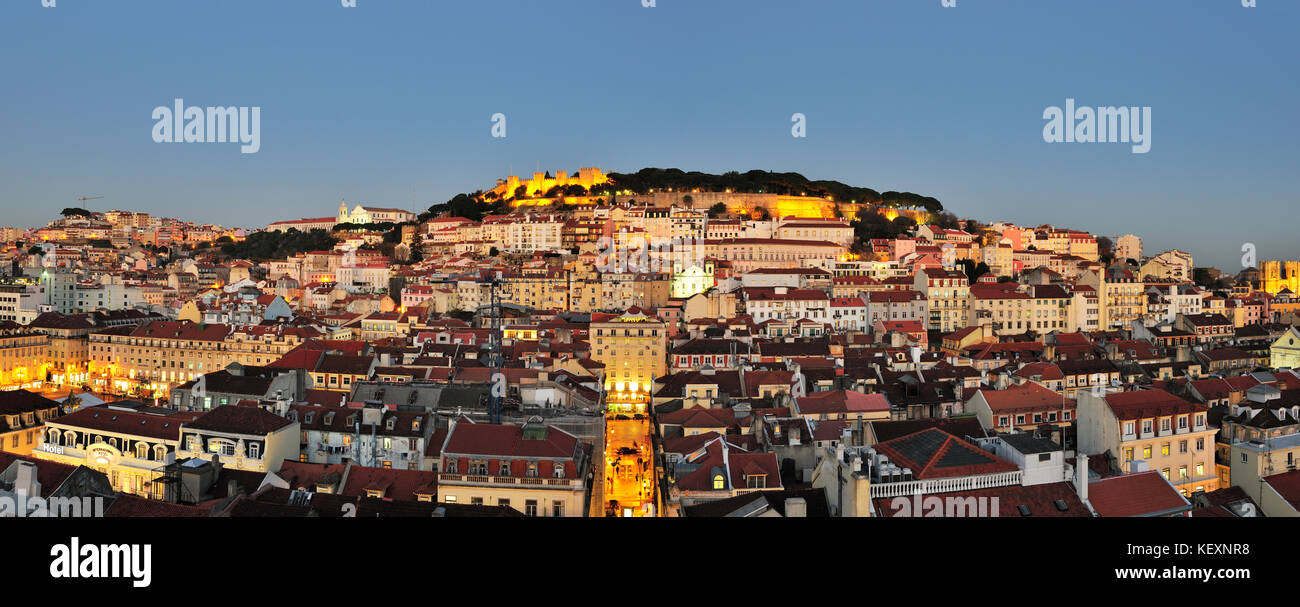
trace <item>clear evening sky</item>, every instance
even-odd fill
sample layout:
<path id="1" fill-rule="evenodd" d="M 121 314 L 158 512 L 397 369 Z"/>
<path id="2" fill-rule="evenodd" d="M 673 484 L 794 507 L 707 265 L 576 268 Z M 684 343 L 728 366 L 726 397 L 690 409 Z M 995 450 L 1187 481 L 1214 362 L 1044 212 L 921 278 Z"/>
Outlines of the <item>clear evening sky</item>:
<path id="1" fill-rule="evenodd" d="M 1247 9 L 1237 0 L 963 0 L 947 9 L 937 0 L 659 0 L 649 9 L 638 0 L 358 0 L 354 9 L 333 0 L 59 0 L 53 9 L 36 0 L 1 0 L 0 5 L 0 134 L 0 225 L 41 226 L 81 195 L 104 195 L 87 205 L 93 210 L 126 209 L 234 226 L 261 227 L 274 220 L 333 215 L 340 200 L 420 211 L 457 193 L 491 187 L 500 176 L 592 166 L 627 172 L 650 166 L 714 172 L 766 169 L 936 197 L 959 216 L 1086 229 L 1102 235 L 1140 234 L 1150 254 L 1174 246 L 1194 253 L 1197 263 L 1238 271 L 1242 242 L 1256 243 L 1260 259 L 1300 257 L 1295 227 L 1298 162 L 1296 103 L 1300 1 L 1264 0 Z M 261 151 L 243 156 L 237 144 L 156 144 L 150 112 L 179 97 L 188 105 L 261 106 Z M 1064 105 L 1066 97 L 1087 106 L 1151 106 L 1153 115 L 1151 152 L 1133 155 L 1126 144 L 1047 144 L 1042 137 L 1044 108 Z M 492 139 L 490 117 L 499 111 L 507 116 L 507 138 Z M 791 138 L 791 114 L 807 115 L 807 138 Z"/>

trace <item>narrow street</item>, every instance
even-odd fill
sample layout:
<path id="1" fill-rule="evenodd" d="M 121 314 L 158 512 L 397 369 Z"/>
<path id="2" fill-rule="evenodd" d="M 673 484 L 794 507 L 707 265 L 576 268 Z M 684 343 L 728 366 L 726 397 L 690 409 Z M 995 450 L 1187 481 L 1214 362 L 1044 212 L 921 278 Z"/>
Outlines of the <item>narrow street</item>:
<path id="1" fill-rule="evenodd" d="M 604 455 L 604 481 L 598 485 L 603 489 L 603 502 L 606 516 L 630 517 L 655 516 L 655 479 L 654 462 L 650 439 L 651 426 L 649 419 L 618 419 L 614 416 L 607 421 L 607 437 Z"/>

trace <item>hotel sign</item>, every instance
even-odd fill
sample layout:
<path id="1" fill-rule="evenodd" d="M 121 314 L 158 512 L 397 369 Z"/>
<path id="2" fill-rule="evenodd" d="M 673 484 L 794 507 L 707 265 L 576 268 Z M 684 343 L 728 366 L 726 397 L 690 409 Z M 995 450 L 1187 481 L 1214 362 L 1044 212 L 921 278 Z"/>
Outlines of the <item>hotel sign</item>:
<path id="1" fill-rule="evenodd" d="M 42 451 L 58 455 L 64 455 L 64 450 L 63 446 L 44 443 L 40 447 Z"/>

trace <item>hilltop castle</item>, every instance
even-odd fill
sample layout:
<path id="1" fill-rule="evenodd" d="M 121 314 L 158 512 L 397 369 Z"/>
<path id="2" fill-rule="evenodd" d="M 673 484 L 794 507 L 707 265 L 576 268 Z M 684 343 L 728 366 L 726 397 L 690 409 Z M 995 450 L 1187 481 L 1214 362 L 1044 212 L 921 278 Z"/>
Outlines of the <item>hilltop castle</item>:
<path id="1" fill-rule="evenodd" d="M 596 185 L 607 183 L 610 178 L 600 169 L 595 167 L 579 168 L 577 174 L 571 176 L 565 171 L 558 171 L 554 177 L 550 177 L 544 172 L 536 172 L 531 179 L 521 180 L 517 175 L 512 175 L 506 178 L 497 180 L 497 185 L 491 192 L 502 198 L 508 198 L 513 197 L 516 190 L 521 186 L 526 188 L 526 197 L 542 197 L 551 189 L 557 186 L 565 187 L 573 185 L 580 185 L 588 189 Z"/>

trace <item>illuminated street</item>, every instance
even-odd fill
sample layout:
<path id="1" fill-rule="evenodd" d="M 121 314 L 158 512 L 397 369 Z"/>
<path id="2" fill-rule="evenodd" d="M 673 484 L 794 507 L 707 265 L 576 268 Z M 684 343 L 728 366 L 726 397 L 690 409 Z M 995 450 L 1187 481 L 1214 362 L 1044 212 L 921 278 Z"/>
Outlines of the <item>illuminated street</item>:
<path id="1" fill-rule="evenodd" d="M 603 490 L 607 516 L 653 516 L 654 511 L 655 479 L 652 451 L 650 445 L 651 426 L 649 419 L 616 419 L 623 416 L 612 416 L 608 421 L 608 439 L 606 443 Z"/>

